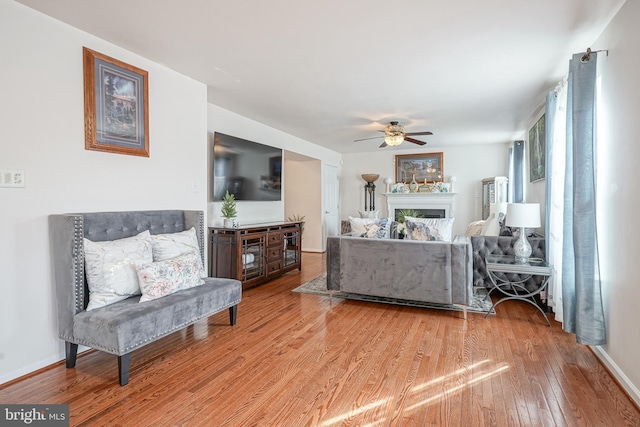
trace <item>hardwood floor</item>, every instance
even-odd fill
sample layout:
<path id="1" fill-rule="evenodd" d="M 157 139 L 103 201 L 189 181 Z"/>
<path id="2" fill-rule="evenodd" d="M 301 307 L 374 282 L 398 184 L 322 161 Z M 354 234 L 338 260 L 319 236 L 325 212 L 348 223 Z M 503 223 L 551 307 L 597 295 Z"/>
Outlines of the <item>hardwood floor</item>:
<path id="1" fill-rule="evenodd" d="M 342 426 L 640 426 L 640 413 L 588 349 L 575 343 L 575 337 L 564 333 L 555 321 L 550 329 L 538 311 L 530 305 L 511 301 L 499 305 L 497 314 L 485 320 L 482 314 L 469 313 L 466 323 L 460 313 L 344 300 L 290 291 L 324 271 L 324 256 L 305 252 L 302 272 L 294 272 L 245 292 L 238 311 L 238 325 L 229 327 L 227 310 L 138 350 L 132 354 L 130 385 L 119 387 L 116 357 L 98 351 L 80 355 L 75 369 L 67 369 L 61 364 L 0 388 L 1 403 L 70 403 L 71 425 L 90 426 Z"/>

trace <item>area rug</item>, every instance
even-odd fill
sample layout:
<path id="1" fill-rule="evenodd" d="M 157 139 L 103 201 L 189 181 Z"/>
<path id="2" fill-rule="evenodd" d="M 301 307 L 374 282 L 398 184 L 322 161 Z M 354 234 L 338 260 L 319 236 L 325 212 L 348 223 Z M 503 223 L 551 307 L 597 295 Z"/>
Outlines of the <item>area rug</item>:
<path id="1" fill-rule="evenodd" d="M 428 303 L 424 302 L 403 300 L 391 298 L 364 295 L 341 292 L 334 292 L 332 296 L 336 298 L 386 303 L 400 305 L 436 309 L 442 309 L 458 311 L 463 311 L 461 307 L 453 305 L 445 304 Z M 293 292 L 305 293 L 329 296 L 329 292 L 326 287 L 326 272 L 294 289 Z M 487 291 L 484 287 L 474 288 L 473 304 L 466 309 L 470 312 L 486 313 L 492 308 L 492 303 L 490 299 L 486 299 Z M 495 314 L 495 310 L 491 310 L 491 314 Z"/>

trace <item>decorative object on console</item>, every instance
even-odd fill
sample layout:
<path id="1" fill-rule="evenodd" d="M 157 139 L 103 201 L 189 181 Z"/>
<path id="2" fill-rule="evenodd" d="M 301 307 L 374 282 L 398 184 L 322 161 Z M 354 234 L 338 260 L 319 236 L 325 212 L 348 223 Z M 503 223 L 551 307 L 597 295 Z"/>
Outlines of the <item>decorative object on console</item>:
<path id="1" fill-rule="evenodd" d="M 384 179 L 384 183 L 386 184 L 386 191 L 387 193 L 391 192 L 391 185 L 393 182 L 394 181 L 390 178 L 388 177 Z"/>
<path id="2" fill-rule="evenodd" d="M 457 177 L 455 176 L 451 176 L 450 179 L 450 187 L 449 191 L 451 192 L 455 192 L 455 182 L 457 181 Z"/>
<path id="3" fill-rule="evenodd" d="M 237 214 L 237 210 L 235 198 L 233 194 L 230 194 L 228 190 L 227 190 L 224 197 L 223 202 L 221 209 L 221 213 L 224 220 L 224 228 L 238 228 L 238 223 L 235 219 Z"/>
<path id="4" fill-rule="evenodd" d="M 540 215 L 540 207 L 539 203 L 512 203 L 507 206 L 506 226 L 519 227 L 520 231 L 518 239 L 514 244 L 514 254 L 518 262 L 527 262 L 532 250 L 527 238 L 527 234 L 525 228 L 537 228 L 541 226 Z"/>
<path id="5" fill-rule="evenodd" d="M 396 183 L 392 185 L 392 189 L 391 193 L 409 193 L 410 191 L 407 184 L 402 183 Z"/>
<path id="6" fill-rule="evenodd" d="M 425 180 L 429 182 L 442 182 L 444 177 L 443 162 L 443 152 L 437 153 L 414 154 L 406 155 L 395 155 L 396 175 L 396 181 L 407 183 L 413 178 L 421 182 Z"/>
<path id="7" fill-rule="evenodd" d="M 418 191 L 419 190 L 419 186 L 415 178 L 415 173 L 414 175 L 413 173 L 411 182 L 409 184 L 409 189 L 411 193 L 414 193 Z M 426 179 L 425 182 L 426 184 Z"/>
<path id="8" fill-rule="evenodd" d="M 365 211 L 370 210 L 375 210 L 375 189 L 376 187 L 374 183 L 379 177 L 379 174 L 362 174 L 361 177 L 368 183 L 364 187 L 365 192 L 364 197 L 365 195 Z M 367 207 L 367 195 L 369 202 L 369 207 Z"/>

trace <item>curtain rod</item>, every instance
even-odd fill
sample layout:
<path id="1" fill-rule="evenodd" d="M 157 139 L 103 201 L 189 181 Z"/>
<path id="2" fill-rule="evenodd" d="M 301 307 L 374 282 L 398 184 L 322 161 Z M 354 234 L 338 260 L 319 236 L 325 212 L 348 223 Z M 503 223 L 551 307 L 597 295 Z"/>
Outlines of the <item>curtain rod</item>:
<path id="1" fill-rule="evenodd" d="M 581 62 L 584 63 L 589 62 L 591 58 L 591 54 L 594 53 L 602 52 L 606 52 L 607 57 L 608 55 L 608 50 L 600 50 L 592 51 L 590 47 L 588 47 L 586 52 L 580 59 Z"/>

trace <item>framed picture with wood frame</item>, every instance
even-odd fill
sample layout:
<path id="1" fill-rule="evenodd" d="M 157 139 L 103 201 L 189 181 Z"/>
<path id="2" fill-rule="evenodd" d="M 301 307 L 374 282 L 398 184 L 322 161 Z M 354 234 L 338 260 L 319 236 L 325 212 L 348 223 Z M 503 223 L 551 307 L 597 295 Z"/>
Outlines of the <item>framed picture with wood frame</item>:
<path id="1" fill-rule="evenodd" d="M 148 83 L 148 72 L 87 48 L 83 46 L 85 120 L 85 149 L 149 157 Z"/>
<path id="2" fill-rule="evenodd" d="M 396 183 L 410 183 L 415 177 L 415 181 L 420 182 L 444 182 L 443 155 L 443 151 L 436 153 L 395 155 L 396 175 Z"/>

